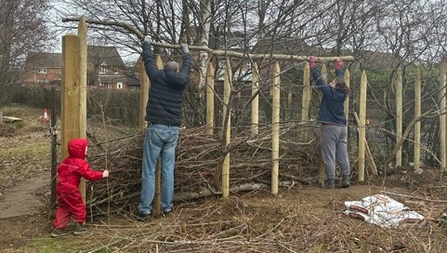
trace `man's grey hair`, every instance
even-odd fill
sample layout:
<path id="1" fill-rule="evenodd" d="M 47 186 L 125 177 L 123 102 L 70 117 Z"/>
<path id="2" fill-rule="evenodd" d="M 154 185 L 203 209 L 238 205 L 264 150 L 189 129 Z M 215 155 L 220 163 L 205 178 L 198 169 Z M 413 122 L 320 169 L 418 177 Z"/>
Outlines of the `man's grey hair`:
<path id="1" fill-rule="evenodd" d="M 166 63 L 165 68 L 164 66 L 165 71 L 171 71 L 178 72 L 179 70 L 179 66 L 177 62 L 173 61 L 170 61 Z"/>

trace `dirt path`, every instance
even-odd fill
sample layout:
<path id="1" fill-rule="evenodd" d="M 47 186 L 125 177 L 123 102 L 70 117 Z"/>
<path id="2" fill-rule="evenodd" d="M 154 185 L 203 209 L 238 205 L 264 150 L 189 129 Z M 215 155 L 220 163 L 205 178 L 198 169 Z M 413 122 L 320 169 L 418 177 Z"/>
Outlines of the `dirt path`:
<path id="1" fill-rule="evenodd" d="M 48 172 L 43 172 L 28 180 L 20 183 L 17 185 L 6 190 L 3 194 L 2 198 L 0 201 L 0 219 L 15 217 L 24 215 L 28 215 L 33 214 L 40 211 L 44 204 L 41 202 L 35 194 L 39 189 L 49 184 L 49 176 Z"/>

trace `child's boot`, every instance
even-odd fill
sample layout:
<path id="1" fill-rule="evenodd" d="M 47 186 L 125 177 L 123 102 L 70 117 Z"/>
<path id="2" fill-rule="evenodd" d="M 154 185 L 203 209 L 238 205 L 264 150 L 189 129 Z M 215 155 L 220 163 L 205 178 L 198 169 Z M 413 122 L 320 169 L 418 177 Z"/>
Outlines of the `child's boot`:
<path id="1" fill-rule="evenodd" d="M 50 236 L 55 238 L 63 236 L 68 234 L 67 230 L 66 229 L 56 228 L 56 230 L 55 228 L 51 234 L 52 235 Z"/>
<path id="2" fill-rule="evenodd" d="M 82 234 L 87 232 L 87 227 L 86 229 L 83 223 L 75 223 L 74 227 L 73 234 L 77 235 Z"/>

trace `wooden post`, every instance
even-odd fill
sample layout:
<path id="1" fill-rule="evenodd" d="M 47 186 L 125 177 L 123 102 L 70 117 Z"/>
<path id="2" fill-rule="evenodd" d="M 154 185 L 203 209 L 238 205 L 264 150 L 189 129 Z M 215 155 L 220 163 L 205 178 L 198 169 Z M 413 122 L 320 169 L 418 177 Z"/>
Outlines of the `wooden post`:
<path id="1" fill-rule="evenodd" d="M 280 91 L 281 93 L 280 86 L 280 67 L 278 62 L 275 63 L 274 70 L 273 85 L 272 89 L 273 95 L 272 100 L 272 174 L 271 190 L 273 194 L 278 194 L 279 166 L 279 141 L 280 119 Z"/>
<path id="2" fill-rule="evenodd" d="M 447 165 L 446 144 L 446 130 L 445 132 L 447 122 L 446 119 L 446 115 L 444 114 L 440 114 L 440 149 L 439 153 L 441 165 L 443 169 L 445 169 Z M 439 107 L 442 112 L 445 112 L 446 104 L 446 65 L 447 64 L 443 63 L 440 66 L 440 98 L 440 107 Z"/>
<path id="3" fill-rule="evenodd" d="M 57 168 L 58 164 L 57 147 L 57 136 L 56 127 L 57 119 L 56 114 L 57 116 L 56 91 L 54 86 L 51 89 L 51 132 L 50 130 L 51 136 L 51 177 L 50 183 L 51 181 L 50 202 L 50 211 L 51 217 L 54 217 L 54 212 L 57 205 L 57 196 L 56 192 L 57 182 Z"/>
<path id="4" fill-rule="evenodd" d="M 396 144 L 400 143 L 400 141 L 402 138 L 402 124 L 403 116 L 402 109 L 403 93 L 403 89 L 402 72 L 398 70 L 396 81 Z M 400 147 L 397 152 L 396 155 L 396 166 L 402 166 L 402 147 Z"/>
<path id="5" fill-rule="evenodd" d="M 140 110 L 139 117 L 139 128 L 142 129 L 146 129 L 147 127 L 147 123 L 145 120 L 146 112 L 146 108 L 148 100 L 150 87 L 150 81 L 145 70 L 145 65 L 143 60 L 141 57 L 140 74 L 140 97 L 139 112 Z"/>
<path id="6" fill-rule="evenodd" d="M 230 143 L 231 137 L 231 115 L 230 100 L 231 90 L 232 74 L 231 67 L 229 58 L 227 59 L 227 63 L 224 80 L 224 96 L 223 115 L 224 119 L 223 121 L 224 127 L 223 125 L 224 132 L 225 144 L 227 148 Z M 230 170 L 230 151 L 225 156 L 224 161 L 222 165 L 222 194 L 224 198 L 229 197 L 229 184 L 230 178 L 229 180 Z"/>
<path id="7" fill-rule="evenodd" d="M 310 104 L 312 95 L 312 91 L 310 85 L 310 68 L 308 62 L 306 62 L 304 66 L 303 73 L 303 85 L 302 104 L 301 119 L 304 123 L 305 122 L 309 121 L 309 116 Z M 307 142 L 309 138 L 309 128 L 305 128 L 303 132 L 301 133 L 301 137 L 304 142 Z"/>
<path id="8" fill-rule="evenodd" d="M 79 56 L 80 41 L 79 36 L 72 34 L 66 34 L 62 39 L 63 74 L 62 76 L 61 121 L 61 161 L 67 157 L 68 157 L 68 142 L 72 139 L 80 136 L 80 101 L 79 68 L 80 54 Z"/>
<path id="9" fill-rule="evenodd" d="M 326 64 L 323 64 L 321 70 L 321 77 L 326 83 L 328 82 L 327 77 L 328 73 L 327 72 L 327 68 Z"/>
<path id="10" fill-rule="evenodd" d="M 214 82 L 215 70 L 211 61 L 208 65 L 207 77 L 206 96 L 206 104 L 207 102 L 206 111 L 206 133 L 210 135 L 212 135 L 214 131 Z"/>
<path id="11" fill-rule="evenodd" d="M 80 114 L 79 121 L 80 121 L 79 128 L 79 137 L 83 138 L 87 137 L 86 129 L 87 119 L 87 68 L 87 26 L 84 15 L 82 16 L 78 26 L 79 46 L 79 54 L 80 58 L 79 63 L 79 84 L 80 88 L 79 113 Z M 86 180 L 83 178 L 81 178 L 79 189 L 85 204 L 86 192 Z"/>
<path id="12" fill-rule="evenodd" d="M 87 25 L 85 21 L 85 17 L 82 16 L 78 26 L 79 46 L 79 53 L 80 57 L 79 64 L 79 74 L 80 96 L 80 138 L 86 138 L 86 133 L 87 111 L 86 105 L 87 97 L 87 56 L 88 58 L 87 51 L 88 51 L 87 46 Z"/>
<path id="13" fill-rule="evenodd" d="M 349 122 L 349 97 L 348 95 L 344 103 L 344 109 L 347 122 Z M 344 73 L 344 80 L 345 84 L 349 89 L 350 85 L 350 73 L 349 69 L 346 69 Z"/>
<path id="14" fill-rule="evenodd" d="M 162 176 L 161 161 L 161 157 L 159 156 L 158 158 L 155 175 L 155 193 L 153 202 L 153 206 L 154 214 L 156 215 L 160 215 L 162 210 L 161 209 L 161 180 Z M 159 70 L 163 69 L 163 63 L 161 58 L 159 54 L 156 57 L 156 64 Z"/>
<path id="15" fill-rule="evenodd" d="M 366 138 L 365 123 L 366 118 L 367 90 L 367 79 L 366 72 L 362 71 L 360 83 L 360 99 L 359 104 L 360 106 L 359 111 L 358 136 L 359 140 L 358 155 L 358 181 L 364 181 L 365 167 L 365 158 L 366 146 L 365 142 Z"/>
<path id="16" fill-rule="evenodd" d="M 326 178 L 326 175 L 324 162 L 320 151 L 320 160 L 318 177 L 318 181 L 321 185 L 323 183 Z M 322 65 L 321 73 L 321 77 L 327 84 L 327 68 L 325 64 Z M 321 133 L 320 131 L 320 136 L 319 141 L 321 142 Z M 321 143 L 320 142 L 320 147 L 321 145 Z"/>
<path id="17" fill-rule="evenodd" d="M 366 149 L 366 155 L 371 166 L 371 170 L 373 175 L 377 175 L 378 173 L 377 167 L 376 167 L 374 159 L 371 151 L 368 144 L 368 142 L 365 137 L 362 141 L 363 141 Z M 354 117 L 357 127 L 357 131 L 359 131 L 359 127 L 361 124 L 358 116 L 356 112 L 354 112 Z"/>
<path id="18" fill-rule="evenodd" d="M 418 169 L 420 166 L 420 151 L 421 129 L 421 123 L 422 122 L 418 121 L 415 123 L 414 130 L 414 161 L 413 159 L 414 165 L 414 170 Z M 421 103 L 422 98 L 421 91 L 421 76 L 419 71 L 416 76 L 415 85 L 415 118 L 417 118 L 421 115 L 422 101 Z"/>
<path id="19" fill-rule="evenodd" d="M 258 134 L 259 120 L 259 75 L 257 63 L 253 63 L 252 80 L 252 96 L 255 96 L 252 101 L 252 109 L 251 113 L 252 125 L 252 132 L 253 136 Z"/>
<path id="20" fill-rule="evenodd" d="M 293 94 L 292 91 L 289 91 L 287 95 L 287 108 L 288 108 L 290 109 L 292 105 L 293 98 Z"/>

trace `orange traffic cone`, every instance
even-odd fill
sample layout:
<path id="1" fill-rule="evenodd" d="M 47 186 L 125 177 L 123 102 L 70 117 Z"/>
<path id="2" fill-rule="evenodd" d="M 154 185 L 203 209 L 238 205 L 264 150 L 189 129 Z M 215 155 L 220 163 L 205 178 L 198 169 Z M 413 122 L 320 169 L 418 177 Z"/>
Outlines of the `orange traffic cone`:
<path id="1" fill-rule="evenodd" d="M 49 122 L 49 118 L 48 111 L 47 109 L 44 109 L 44 112 L 43 117 L 42 115 L 39 119 L 43 122 Z"/>

